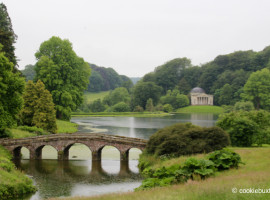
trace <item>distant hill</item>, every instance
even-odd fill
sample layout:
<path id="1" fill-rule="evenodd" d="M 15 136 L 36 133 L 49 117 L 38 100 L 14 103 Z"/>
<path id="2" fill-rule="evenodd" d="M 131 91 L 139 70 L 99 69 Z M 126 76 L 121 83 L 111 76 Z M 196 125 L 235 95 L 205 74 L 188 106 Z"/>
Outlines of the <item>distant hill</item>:
<path id="1" fill-rule="evenodd" d="M 90 82 L 88 86 L 87 91 L 91 92 L 95 92 L 112 90 L 118 87 L 130 85 L 132 85 L 132 82 L 130 78 L 124 75 L 119 75 L 114 69 L 110 68 L 100 67 L 94 64 L 89 64 L 92 70 L 91 75 L 89 79 Z M 35 65 L 27 65 L 24 70 L 21 70 L 22 74 L 26 77 L 26 81 L 30 80 L 34 80 L 33 79 L 35 75 L 36 74 L 34 69 Z"/>
<path id="2" fill-rule="evenodd" d="M 115 88 L 123 86 L 125 82 L 131 82 L 131 81 L 127 76 L 123 75 L 119 75 L 114 69 L 110 68 L 101 67 L 94 64 L 89 64 L 92 70 L 91 73 L 89 80 L 90 82 L 87 91 L 92 92 L 106 91 L 115 89 Z"/>
<path id="3" fill-rule="evenodd" d="M 129 77 L 133 84 L 135 85 L 141 78 L 142 77 Z"/>

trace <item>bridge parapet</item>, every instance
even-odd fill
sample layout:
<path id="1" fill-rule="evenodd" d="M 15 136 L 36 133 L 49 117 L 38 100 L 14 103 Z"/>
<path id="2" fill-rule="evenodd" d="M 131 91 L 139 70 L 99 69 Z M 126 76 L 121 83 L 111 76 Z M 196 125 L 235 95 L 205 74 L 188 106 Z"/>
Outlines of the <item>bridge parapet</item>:
<path id="1" fill-rule="evenodd" d="M 6 148 L 13 153 L 15 159 L 20 157 L 22 147 L 29 149 L 30 153 L 30 159 L 42 159 L 42 149 L 45 145 L 49 145 L 54 147 L 58 151 L 58 160 L 68 160 L 69 154 L 69 150 L 72 145 L 76 143 L 80 143 L 85 145 L 89 147 L 92 152 L 92 160 L 101 160 L 101 152 L 104 146 L 113 146 L 117 148 L 120 152 L 120 156 L 121 160 L 128 160 L 128 156 L 130 148 L 137 148 L 143 150 L 146 146 L 147 140 L 137 138 L 133 138 L 127 137 L 96 133 L 83 134 L 79 134 L 61 134 L 45 135 L 33 137 L 17 139 L 0 139 L 0 144 Z"/>

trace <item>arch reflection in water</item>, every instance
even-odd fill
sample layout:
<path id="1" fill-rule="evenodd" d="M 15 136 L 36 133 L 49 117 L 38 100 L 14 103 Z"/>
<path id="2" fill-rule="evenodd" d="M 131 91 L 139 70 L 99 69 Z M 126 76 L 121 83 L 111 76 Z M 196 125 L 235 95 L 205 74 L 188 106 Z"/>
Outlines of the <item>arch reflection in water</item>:
<path id="1" fill-rule="evenodd" d="M 141 178 L 139 174 L 130 171 L 128 165 L 121 163 L 121 169 L 117 174 L 113 173 L 110 173 L 109 168 L 105 171 L 103 167 L 116 165 L 120 161 L 110 160 L 104 160 L 101 166 L 101 162 L 88 160 L 80 161 L 68 161 L 46 160 L 16 160 L 15 163 L 18 168 L 23 170 L 29 175 L 33 177 L 34 181 L 38 188 L 38 192 L 35 195 L 35 199 L 40 199 L 52 197 L 67 196 L 74 196 L 78 194 L 82 195 L 84 194 L 88 196 L 95 195 L 102 193 L 108 193 L 113 187 L 115 192 L 119 189 L 119 191 L 126 191 L 131 190 L 139 186 L 141 182 Z M 135 167 L 138 163 L 132 160 L 129 164 Z M 125 185 L 124 189 L 121 185 Z"/>

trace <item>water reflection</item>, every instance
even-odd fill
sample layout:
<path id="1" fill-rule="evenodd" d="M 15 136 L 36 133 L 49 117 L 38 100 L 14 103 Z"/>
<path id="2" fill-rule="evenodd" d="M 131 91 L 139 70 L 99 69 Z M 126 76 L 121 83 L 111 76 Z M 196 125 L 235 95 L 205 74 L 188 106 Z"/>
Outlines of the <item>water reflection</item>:
<path id="1" fill-rule="evenodd" d="M 34 200 L 54 197 L 71 196 L 82 195 L 89 196 L 111 192 L 120 192 L 132 190 L 140 185 L 141 181 L 141 177 L 136 168 L 138 161 L 134 160 L 127 162 L 121 162 L 118 160 L 104 160 L 101 162 L 88 160 L 76 161 L 39 160 L 16 160 L 15 165 L 20 169 L 26 172 L 34 181 L 38 188 L 38 192 L 31 197 L 25 198 L 28 199 Z"/>
<path id="2" fill-rule="evenodd" d="M 79 124 L 79 132 L 83 133 L 100 132 L 109 134 L 129 137 L 133 137 L 145 139 L 149 139 L 149 137 L 159 129 L 164 127 L 170 125 L 181 122 L 183 123 L 190 122 L 196 125 L 206 127 L 214 126 L 218 116 L 217 114 L 209 113 L 184 113 L 182 114 L 177 114 L 164 117 L 134 118 L 136 117 L 72 117 L 71 121 Z"/>

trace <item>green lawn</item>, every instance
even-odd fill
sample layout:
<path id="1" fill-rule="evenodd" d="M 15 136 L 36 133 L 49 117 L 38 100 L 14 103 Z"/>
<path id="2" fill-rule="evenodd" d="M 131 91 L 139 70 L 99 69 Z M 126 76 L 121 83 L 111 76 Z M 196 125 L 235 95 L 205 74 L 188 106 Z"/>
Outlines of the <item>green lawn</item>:
<path id="1" fill-rule="evenodd" d="M 222 107 L 218 106 L 186 106 L 188 107 L 181 108 L 177 110 L 177 113 L 217 113 L 215 114 L 223 113 L 224 111 L 224 109 Z"/>
<path id="2" fill-rule="evenodd" d="M 95 197 L 83 197 L 65 198 L 71 200 L 108 200 L 106 199 L 115 200 L 165 200 L 169 199 L 182 200 L 222 200 L 226 199 L 235 200 L 241 199 L 242 200 L 259 199 L 266 200 L 270 199 L 270 193 L 260 194 L 248 193 L 244 194 L 240 193 L 240 189 L 247 189 L 251 188 L 258 189 L 269 189 L 270 181 L 270 147 L 264 147 L 262 148 L 233 148 L 233 150 L 239 153 L 245 165 L 241 165 L 238 169 L 233 169 L 223 172 L 219 172 L 213 177 L 199 181 L 191 181 L 191 180 L 184 184 L 175 185 L 167 187 L 157 188 L 144 191 L 132 192 L 120 194 L 111 194 Z M 170 161 L 172 165 L 174 162 L 181 162 L 182 158 L 178 161 L 176 159 L 163 163 L 164 165 L 168 165 Z M 237 190 L 237 193 L 233 193 L 231 189 Z"/>
<path id="3" fill-rule="evenodd" d="M 90 103 L 98 99 L 102 99 L 101 100 L 107 95 L 111 92 L 109 91 L 103 91 L 101 92 L 85 92 L 84 95 L 84 99 L 85 103 L 89 104 Z"/>

